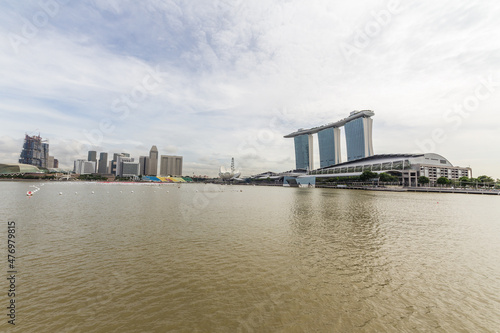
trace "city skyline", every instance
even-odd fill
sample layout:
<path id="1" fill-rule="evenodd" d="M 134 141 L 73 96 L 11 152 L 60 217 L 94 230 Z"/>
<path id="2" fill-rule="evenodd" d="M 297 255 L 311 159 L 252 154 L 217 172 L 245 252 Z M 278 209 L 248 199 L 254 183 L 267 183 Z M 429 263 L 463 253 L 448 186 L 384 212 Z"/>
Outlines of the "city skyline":
<path id="1" fill-rule="evenodd" d="M 0 3 L 0 33 L 4 44 L 0 57 L 2 67 L 0 109 L 4 117 L 0 125 L 0 163 L 18 162 L 25 134 L 39 134 L 50 140 L 50 155 L 59 159 L 60 168 L 72 169 L 74 160 L 86 157 L 88 151 L 105 152 L 127 151 L 136 158 L 145 155 L 154 143 L 162 155 L 183 155 L 183 173 L 216 175 L 221 164 L 234 156 L 243 174 L 248 175 L 270 170 L 281 171 L 295 168 L 294 142 L 282 136 L 302 127 L 306 128 L 340 119 L 353 110 L 373 109 L 377 115 L 373 127 L 374 152 L 378 153 L 435 153 L 445 155 L 455 165 L 474 168 L 474 175 L 486 174 L 500 179 L 500 158 L 494 153 L 499 145 L 500 115 L 495 111 L 500 99 L 500 64 L 497 60 L 500 41 L 492 37 L 500 31 L 500 23 L 495 18 L 500 12 L 500 4 L 459 1 L 405 3 L 396 1 L 357 1 L 339 4 L 319 0 L 313 3 L 271 1 L 247 3 L 205 2 L 171 3 L 148 1 L 147 6 L 132 2 L 69 3 L 55 0 L 47 2 Z M 317 143 L 314 152 L 314 165 L 321 165 Z M 347 161 L 346 149 L 343 145 L 341 160 Z"/>

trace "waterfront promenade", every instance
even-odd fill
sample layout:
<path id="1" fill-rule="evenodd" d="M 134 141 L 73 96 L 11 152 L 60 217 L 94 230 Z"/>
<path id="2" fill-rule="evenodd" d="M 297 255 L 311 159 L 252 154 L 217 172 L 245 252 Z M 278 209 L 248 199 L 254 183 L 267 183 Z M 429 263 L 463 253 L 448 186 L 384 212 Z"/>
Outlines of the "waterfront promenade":
<path id="1" fill-rule="evenodd" d="M 317 185 L 314 187 L 321 188 L 330 188 L 341 189 L 360 190 L 379 191 L 402 192 L 419 192 L 442 193 L 454 193 L 469 194 L 492 195 L 500 195 L 500 190 L 482 189 L 467 189 L 427 187 L 393 187 L 395 186 L 388 187 L 378 186 L 380 187 L 372 186 L 353 186 L 339 187 L 335 185 Z"/>

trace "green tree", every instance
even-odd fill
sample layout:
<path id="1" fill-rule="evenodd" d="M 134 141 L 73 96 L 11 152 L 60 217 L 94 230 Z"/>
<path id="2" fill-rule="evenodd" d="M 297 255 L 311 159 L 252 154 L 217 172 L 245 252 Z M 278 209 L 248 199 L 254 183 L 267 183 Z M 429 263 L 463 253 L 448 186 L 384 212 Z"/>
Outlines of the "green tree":
<path id="1" fill-rule="evenodd" d="M 420 176 L 418 179 L 418 183 L 422 185 L 428 184 L 430 183 L 430 179 L 428 177 L 424 176 Z"/>
<path id="2" fill-rule="evenodd" d="M 370 171 L 369 170 L 365 170 L 359 177 L 359 179 L 362 181 L 367 181 L 371 179 L 378 178 L 378 174 Z"/>
<path id="3" fill-rule="evenodd" d="M 443 177 L 438 178 L 437 180 L 437 184 L 442 185 L 446 185 L 450 184 L 450 180 L 447 178 L 443 176 Z"/>
<path id="4" fill-rule="evenodd" d="M 486 175 L 482 175 L 477 178 L 478 182 L 482 183 L 483 185 L 492 186 L 494 185 L 494 179 Z"/>
<path id="5" fill-rule="evenodd" d="M 391 174 L 386 173 L 383 173 L 379 174 L 379 180 L 382 182 L 394 182 L 398 180 L 398 177 L 390 175 Z"/>
<path id="6" fill-rule="evenodd" d="M 470 180 L 467 176 L 463 176 L 459 178 L 460 186 L 462 187 L 466 187 L 466 186 L 470 181 Z"/>

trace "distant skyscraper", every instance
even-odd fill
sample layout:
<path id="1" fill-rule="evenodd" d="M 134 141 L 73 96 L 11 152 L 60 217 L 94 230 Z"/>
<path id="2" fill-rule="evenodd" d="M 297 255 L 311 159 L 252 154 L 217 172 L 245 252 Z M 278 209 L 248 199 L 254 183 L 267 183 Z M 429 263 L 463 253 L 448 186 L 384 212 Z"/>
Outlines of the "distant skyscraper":
<path id="1" fill-rule="evenodd" d="M 57 168 L 55 169 L 59 168 L 59 163 L 58 159 L 55 159 L 54 157 L 54 168 Z"/>
<path id="2" fill-rule="evenodd" d="M 86 160 L 90 161 L 95 162 L 96 168 L 97 166 L 97 152 L 95 151 L 88 151 L 88 159 Z M 97 171 L 95 170 L 92 172 L 94 173 Z"/>
<path id="3" fill-rule="evenodd" d="M 350 121 L 345 124 L 345 129 L 347 152 L 348 161 L 350 161 L 374 155 L 373 151 L 372 136 L 372 128 L 373 120 L 368 117 L 362 117 Z"/>
<path id="4" fill-rule="evenodd" d="M 119 156 L 118 155 L 116 162 L 116 176 L 123 176 L 123 163 L 126 162 L 134 162 L 134 159 L 129 157 Z"/>
<path id="5" fill-rule="evenodd" d="M 91 174 L 95 172 L 96 165 L 96 161 L 88 161 L 81 159 L 74 161 L 74 173 L 79 174 Z"/>
<path id="6" fill-rule="evenodd" d="M 295 147 L 296 169 L 313 169 L 313 136 L 310 134 L 304 134 L 294 137 Z"/>
<path id="7" fill-rule="evenodd" d="M 42 154 L 41 158 L 42 168 L 48 168 L 49 150 L 49 143 L 47 142 L 42 142 Z"/>
<path id="8" fill-rule="evenodd" d="M 158 165 L 158 150 L 156 146 L 154 145 L 153 145 L 150 151 L 149 156 L 149 169 L 147 175 L 154 176 L 156 176 L 158 173 L 158 169 L 157 171 Z"/>
<path id="9" fill-rule="evenodd" d="M 120 177 L 124 177 L 139 176 L 140 166 L 139 162 L 134 162 L 134 158 L 121 156 L 118 156 L 116 162 L 116 176 Z"/>
<path id="10" fill-rule="evenodd" d="M 314 127 L 309 129 L 300 129 L 283 137 L 288 138 L 294 138 L 295 147 L 296 169 L 313 169 L 313 145 L 312 134 L 318 134 L 320 161 L 320 167 L 325 167 L 341 163 L 340 127 L 344 127 L 345 131 L 348 161 L 366 157 L 373 156 L 372 131 L 372 127 L 374 112 L 370 110 L 352 111 L 348 117 L 336 122 Z"/>
<path id="11" fill-rule="evenodd" d="M 150 158 L 146 156 L 140 156 L 139 158 L 139 162 L 140 166 L 139 175 L 148 175 L 148 173 L 150 165 Z"/>
<path id="12" fill-rule="evenodd" d="M 127 162 L 123 161 L 122 163 L 121 161 L 120 172 L 120 177 L 124 177 L 139 176 L 139 169 L 140 167 L 139 162 Z"/>
<path id="13" fill-rule="evenodd" d="M 182 171 L 183 157 L 181 156 L 161 155 L 160 170 L 160 176 L 180 176 L 182 175 Z"/>
<path id="14" fill-rule="evenodd" d="M 320 166 L 321 168 L 340 163 L 341 158 L 340 137 L 340 128 L 328 128 L 318 132 L 318 137 L 320 160 Z"/>
<path id="15" fill-rule="evenodd" d="M 97 152 L 95 151 L 88 151 L 88 161 L 96 161 L 97 163 Z"/>
<path id="16" fill-rule="evenodd" d="M 107 171 L 108 153 L 104 152 L 100 152 L 100 157 L 98 165 L 98 173 L 101 174 L 105 174 L 109 173 Z"/>
<path id="17" fill-rule="evenodd" d="M 49 145 L 47 141 L 43 141 L 40 136 L 31 136 L 25 135 L 25 139 L 19 161 L 19 163 L 32 165 L 43 168 L 47 168 L 47 163 L 49 155 Z"/>
<path id="18" fill-rule="evenodd" d="M 49 156 L 47 162 L 47 168 L 54 168 L 54 162 L 55 160 L 53 156 Z"/>
<path id="19" fill-rule="evenodd" d="M 108 171 L 110 174 L 117 175 L 117 161 L 120 156 L 123 157 L 123 155 L 118 153 L 114 153 L 113 156 L 113 161 L 112 159 L 109 163 L 109 166 Z"/>

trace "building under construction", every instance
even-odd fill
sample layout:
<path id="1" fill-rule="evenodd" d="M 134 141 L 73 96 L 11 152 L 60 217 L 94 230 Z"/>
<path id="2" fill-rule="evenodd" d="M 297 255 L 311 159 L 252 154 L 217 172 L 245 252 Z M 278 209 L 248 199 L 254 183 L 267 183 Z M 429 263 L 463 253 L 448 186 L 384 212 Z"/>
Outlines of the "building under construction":
<path id="1" fill-rule="evenodd" d="M 22 151 L 20 156 L 19 163 L 32 165 L 43 168 L 48 168 L 49 152 L 49 145 L 48 140 L 44 140 L 38 135 L 30 136 L 26 134 L 24 143 Z"/>

